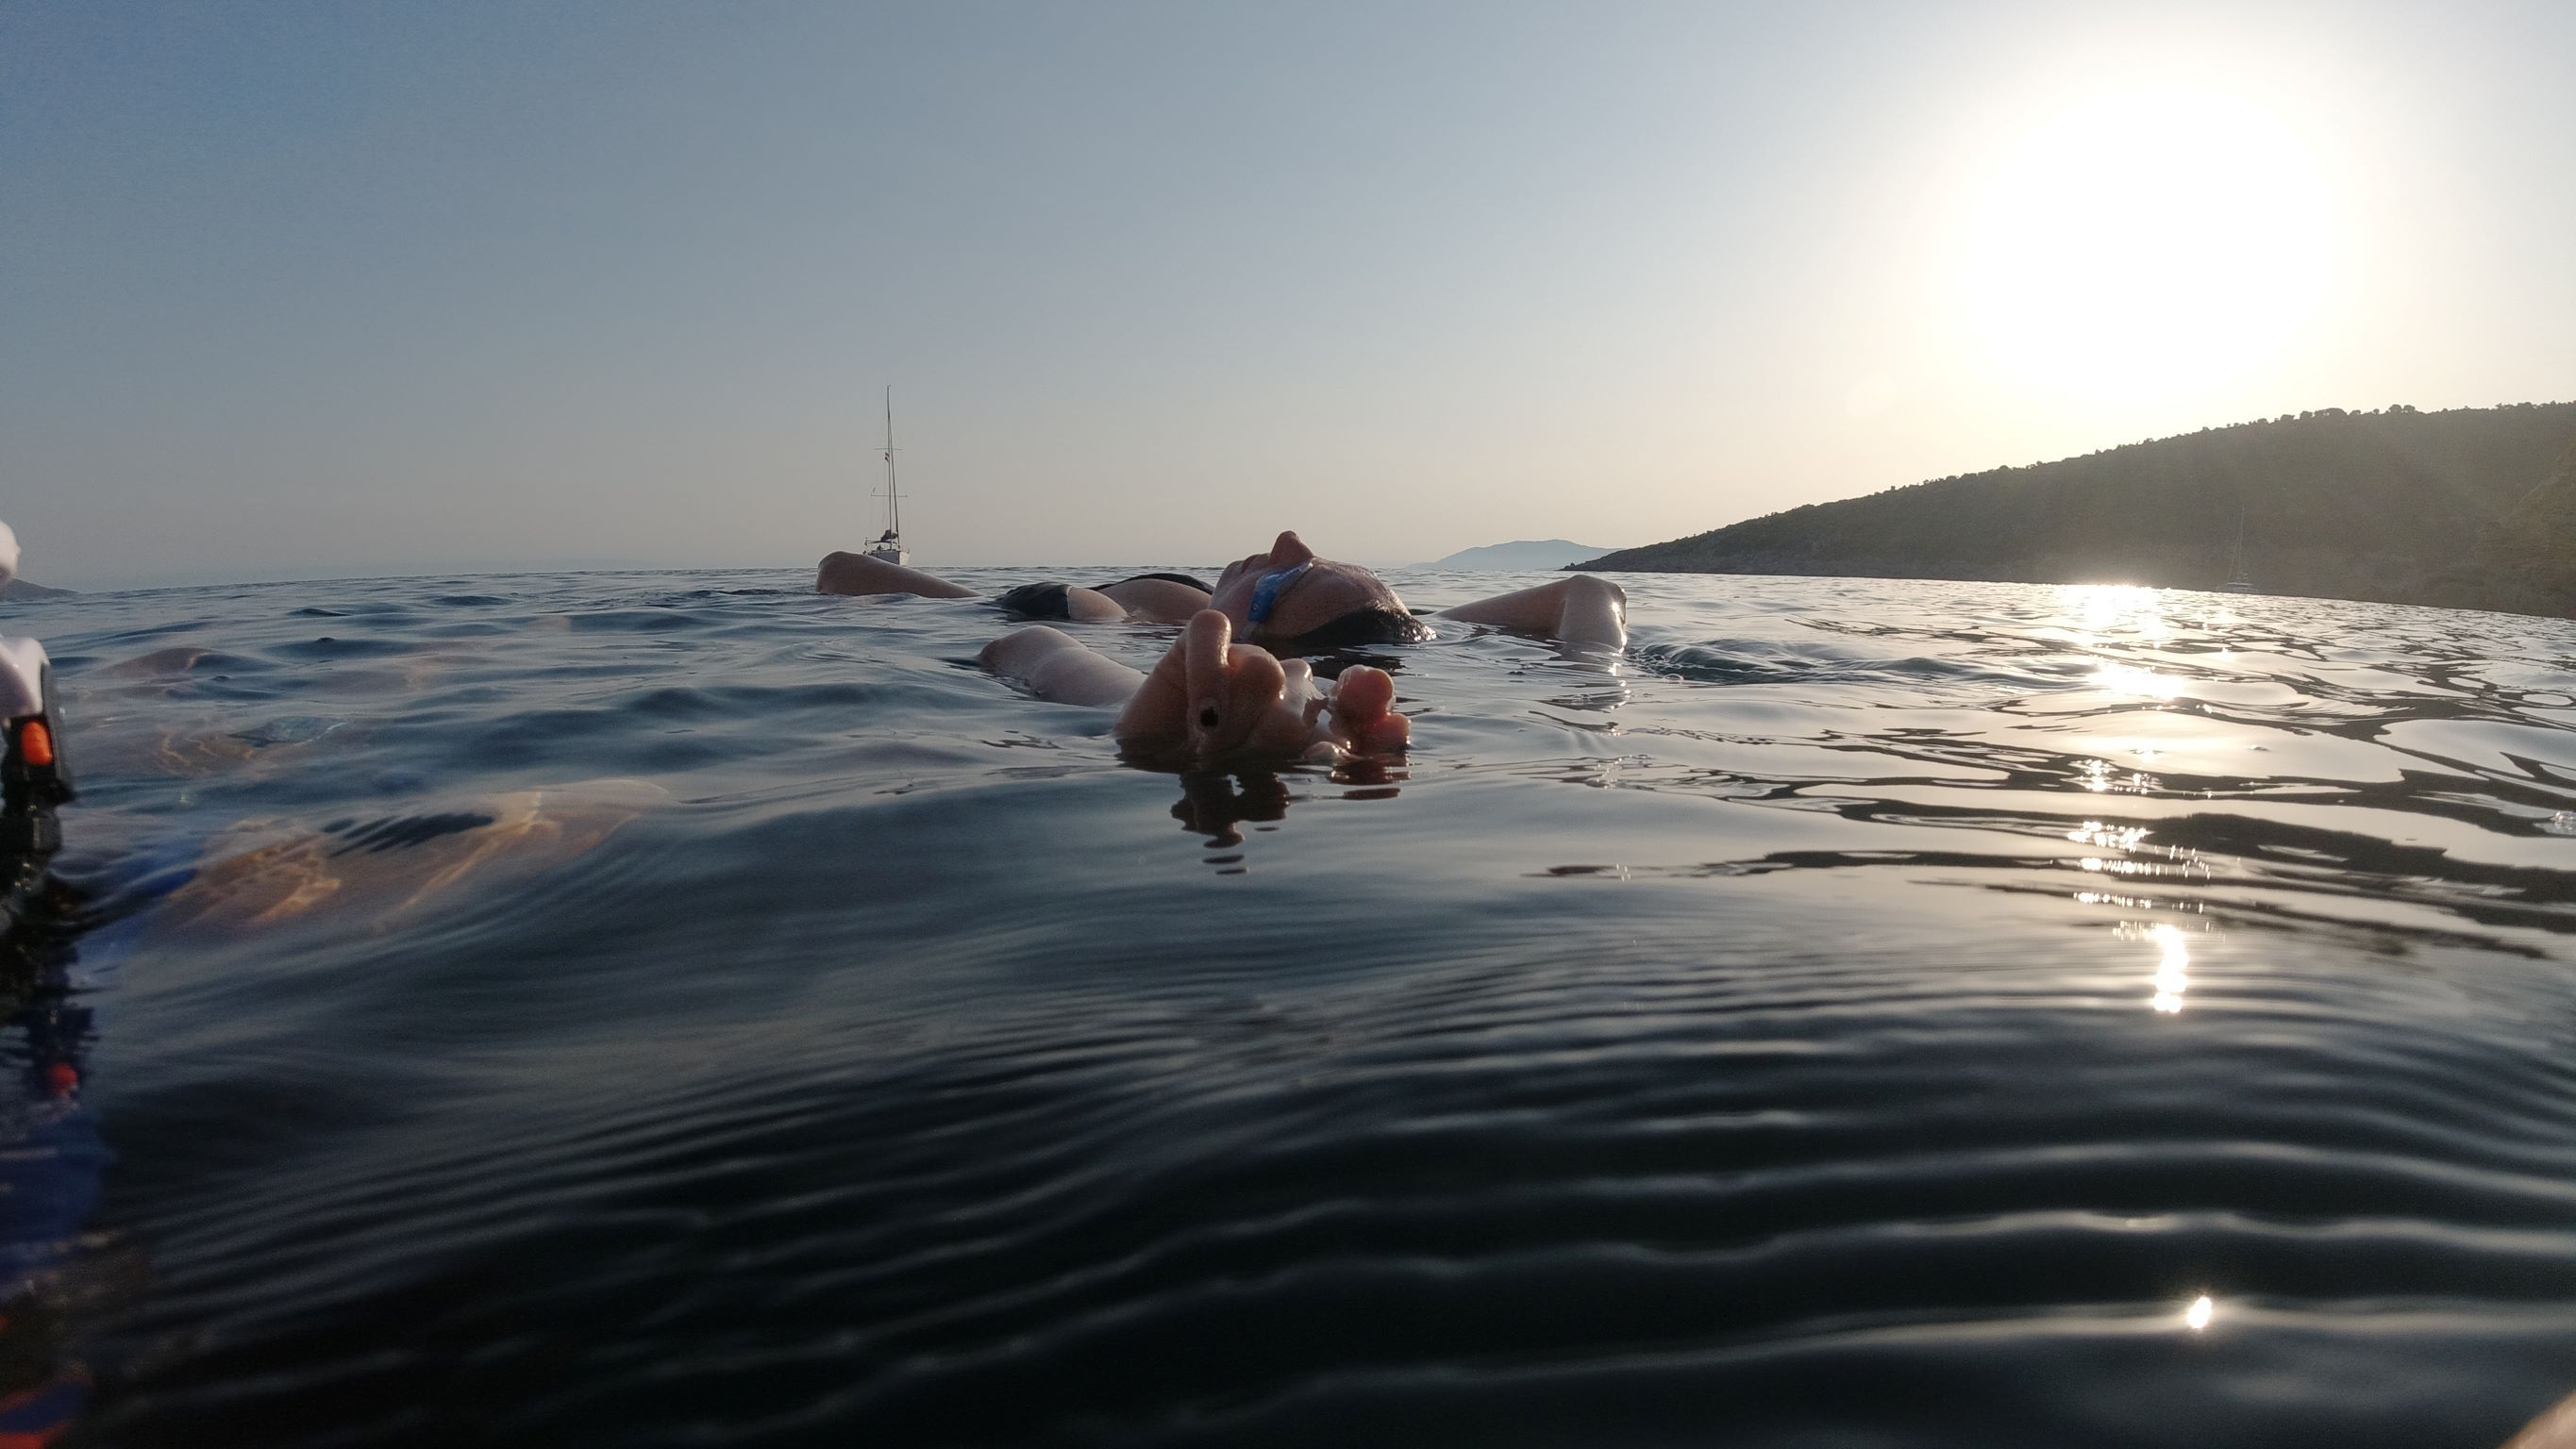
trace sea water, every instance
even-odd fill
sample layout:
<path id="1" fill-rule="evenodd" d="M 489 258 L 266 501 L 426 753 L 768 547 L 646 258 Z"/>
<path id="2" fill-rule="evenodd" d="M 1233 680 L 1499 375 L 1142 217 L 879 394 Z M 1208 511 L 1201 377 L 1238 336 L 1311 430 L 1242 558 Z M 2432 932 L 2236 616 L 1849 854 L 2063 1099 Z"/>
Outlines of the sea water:
<path id="1" fill-rule="evenodd" d="M 1629 576 L 1633 641 L 1615 656 L 1445 624 L 1436 642 L 1378 650 L 1415 725 L 1403 760 L 1175 776 L 1122 763 L 1102 712 L 1041 703 L 973 667 L 1004 618 L 973 602 L 822 598 L 785 572 L 604 574 L 288 584 L 91 596 L 10 610 L 57 657 L 84 799 L 65 815 L 64 896 L 22 937 L 46 967 L 8 1033 L 22 1080 L 0 1127 L 56 1212 L 8 1216 L 43 1275 L 94 1283 L 35 1351 L 96 1377 L 89 1427 L 117 1445 L 522 1444 L 2493 1445 L 2576 1380 L 2576 625 L 2535 619 L 2281 598 L 1873 580 Z M 1415 571 L 1390 577 L 1417 608 L 1537 580 Z M 1171 631 L 1070 625 L 1094 646 L 1144 665 Z"/>

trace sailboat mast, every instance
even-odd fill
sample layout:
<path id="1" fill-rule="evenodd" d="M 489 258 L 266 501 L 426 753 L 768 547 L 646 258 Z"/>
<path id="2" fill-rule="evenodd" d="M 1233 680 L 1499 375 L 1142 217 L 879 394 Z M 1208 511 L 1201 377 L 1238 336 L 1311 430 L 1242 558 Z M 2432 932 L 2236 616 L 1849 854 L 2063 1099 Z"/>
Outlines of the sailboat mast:
<path id="1" fill-rule="evenodd" d="M 888 478 L 889 522 L 888 537 L 900 538 L 899 505 L 899 490 L 897 484 L 891 421 L 891 386 L 885 388 L 885 459 Z"/>

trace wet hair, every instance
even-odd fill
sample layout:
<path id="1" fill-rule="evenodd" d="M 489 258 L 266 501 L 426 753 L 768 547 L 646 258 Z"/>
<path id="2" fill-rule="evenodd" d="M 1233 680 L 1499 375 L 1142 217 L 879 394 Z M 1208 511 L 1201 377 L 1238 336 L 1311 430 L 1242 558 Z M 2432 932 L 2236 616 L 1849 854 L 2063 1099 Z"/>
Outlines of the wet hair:
<path id="1" fill-rule="evenodd" d="M 1432 638 L 1432 631 L 1407 612 L 1382 606 L 1370 606 L 1344 613 L 1320 627 L 1275 643 L 1274 652 L 1306 653 L 1327 651 L 1359 645 L 1420 642 Z"/>

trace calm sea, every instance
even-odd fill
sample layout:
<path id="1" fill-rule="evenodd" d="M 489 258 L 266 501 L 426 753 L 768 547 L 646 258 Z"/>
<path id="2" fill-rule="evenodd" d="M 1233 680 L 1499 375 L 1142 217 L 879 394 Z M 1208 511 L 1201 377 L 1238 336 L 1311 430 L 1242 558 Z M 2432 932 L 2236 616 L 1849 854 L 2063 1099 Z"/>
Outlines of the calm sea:
<path id="1" fill-rule="evenodd" d="M 1003 620 L 979 604 L 815 598 L 800 570 L 339 582 L 104 595 L 10 609 L 59 661 L 86 799 L 66 815 L 65 900 L 18 943 L 0 1224 L 63 1304 L 43 1325 L 11 1320 L 17 1359 L 95 1375 L 88 1428 L 113 1445 L 997 1445 L 2490 1446 L 2576 1383 L 2576 625 L 2303 599 L 1864 580 L 1631 577 L 1636 639 L 1615 661 L 1464 629 L 1390 651 L 1417 745 L 1399 765 L 1179 776 L 1122 766 L 1097 712 L 1030 701 L 971 665 Z M 1394 574 L 1417 608 L 1532 579 Z M 1141 663 L 1168 634 L 1096 626 L 1085 637 Z"/>

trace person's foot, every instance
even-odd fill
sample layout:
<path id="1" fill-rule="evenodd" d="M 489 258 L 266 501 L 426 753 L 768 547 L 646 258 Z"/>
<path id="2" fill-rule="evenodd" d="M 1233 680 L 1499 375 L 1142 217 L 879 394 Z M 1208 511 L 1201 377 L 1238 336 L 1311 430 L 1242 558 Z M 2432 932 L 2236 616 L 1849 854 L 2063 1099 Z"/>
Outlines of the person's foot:
<path id="1" fill-rule="evenodd" d="M 1381 669 L 1354 665 L 1326 689 L 1303 660 L 1281 661 L 1259 647 L 1231 643 L 1232 622 L 1212 608 L 1195 615 L 1122 712 L 1114 731 L 1122 742 L 1146 748 L 1184 748 L 1200 762 L 1245 755 L 1284 758 L 1398 753 L 1409 739 L 1409 721 L 1395 710 L 1394 680 Z"/>

